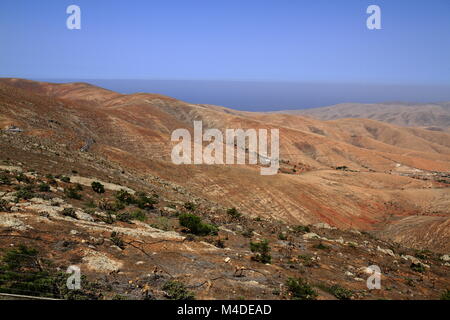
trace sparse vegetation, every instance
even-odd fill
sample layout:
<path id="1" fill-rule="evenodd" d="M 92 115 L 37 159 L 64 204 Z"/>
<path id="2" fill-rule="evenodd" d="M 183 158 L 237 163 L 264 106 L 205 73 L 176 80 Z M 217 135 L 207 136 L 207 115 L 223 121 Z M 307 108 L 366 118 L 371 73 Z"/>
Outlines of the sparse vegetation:
<path id="1" fill-rule="evenodd" d="M 450 289 L 448 289 L 442 294 L 440 299 L 443 300 L 450 300 Z"/>
<path id="2" fill-rule="evenodd" d="M 50 187 L 49 185 L 45 183 L 41 183 L 40 185 L 39 183 L 38 190 L 41 192 L 48 192 L 50 191 Z"/>
<path id="3" fill-rule="evenodd" d="M 61 181 L 66 183 L 70 183 L 70 181 L 71 181 L 69 177 L 65 176 L 61 176 L 60 179 Z"/>
<path id="4" fill-rule="evenodd" d="M 194 203 L 190 202 L 186 202 L 184 205 L 184 208 L 189 211 L 195 211 L 196 209 L 196 205 Z"/>
<path id="5" fill-rule="evenodd" d="M 116 192 L 114 196 L 118 201 L 127 205 L 135 204 L 136 200 L 133 195 L 132 195 L 127 191 L 122 189 L 122 190 Z"/>
<path id="6" fill-rule="evenodd" d="M 185 284 L 181 282 L 173 280 L 169 280 L 171 281 L 166 282 L 162 288 L 165 292 L 168 299 L 175 300 L 194 300 L 195 298 L 195 294 L 190 291 L 186 288 Z"/>
<path id="7" fill-rule="evenodd" d="M 121 249 L 125 249 L 125 243 L 120 235 L 116 232 L 112 232 L 110 239 L 112 243 Z"/>
<path id="8" fill-rule="evenodd" d="M 14 194 L 16 198 L 20 200 L 20 199 L 27 200 L 31 199 L 35 197 L 35 193 L 33 192 L 33 188 L 31 185 L 27 185 L 25 186 L 20 186 L 17 188 L 17 192 Z"/>
<path id="9" fill-rule="evenodd" d="M 97 299 L 98 295 L 95 291 L 96 287 L 85 279 L 82 279 L 83 283 L 83 288 L 78 290 L 69 290 L 66 284 L 69 274 L 61 273 L 54 271 L 50 268 L 50 262 L 40 257 L 36 249 L 20 245 L 18 248 L 9 250 L 3 255 L 0 265 L 0 292 L 5 293 L 38 296 L 72 300 L 91 299 Z"/>
<path id="10" fill-rule="evenodd" d="M 101 194 L 106 192 L 105 191 L 104 185 L 99 182 L 95 181 L 93 182 L 92 182 L 91 186 L 94 192 Z"/>
<path id="11" fill-rule="evenodd" d="M 0 176 L 0 185 L 11 185 L 11 181 L 9 176 L 4 173 L 1 173 Z"/>
<path id="12" fill-rule="evenodd" d="M 425 266 L 424 267 L 422 263 L 412 263 L 410 266 L 411 269 L 416 272 L 423 273 L 426 271 Z"/>
<path id="13" fill-rule="evenodd" d="M 252 252 L 256 253 L 257 254 L 252 257 L 252 260 L 263 263 L 271 263 L 270 247 L 269 244 L 268 240 L 263 240 L 259 242 L 250 242 L 250 248 Z"/>
<path id="14" fill-rule="evenodd" d="M 310 228 L 307 226 L 298 225 L 293 227 L 293 232 L 298 233 L 308 233 L 310 232 Z"/>
<path id="15" fill-rule="evenodd" d="M 329 287 L 325 285 L 321 285 L 320 288 L 327 292 L 328 292 L 336 297 L 337 299 L 342 300 L 350 300 L 353 295 L 353 291 L 350 290 L 336 284 Z"/>
<path id="16" fill-rule="evenodd" d="M 288 237 L 285 233 L 281 232 L 278 234 L 278 239 L 284 241 L 285 241 L 289 238 Z"/>
<path id="17" fill-rule="evenodd" d="M 75 219 L 78 219 L 77 214 L 76 216 L 75 209 L 73 208 L 64 208 L 62 212 L 62 215 L 65 216 L 71 217 Z"/>
<path id="18" fill-rule="evenodd" d="M 313 246 L 313 248 L 321 250 L 326 250 L 330 249 L 330 247 L 325 245 L 321 242 L 320 243 Z"/>
<path id="19" fill-rule="evenodd" d="M 218 229 L 216 226 L 202 222 L 200 217 L 193 214 L 185 213 L 187 214 L 181 214 L 179 217 L 179 221 L 180 225 L 188 229 L 190 233 L 197 235 L 215 235 L 218 233 Z"/>
<path id="20" fill-rule="evenodd" d="M 233 219 L 239 219 L 242 215 L 237 209 L 233 207 L 234 208 L 231 208 L 227 210 L 227 214 Z"/>
<path id="21" fill-rule="evenodd" d="M 81 200 L 82 199 L 82 195 L 77 192 L 80 191 L 72 187 L 69 187 L 65 189 L 64 192 L 67 197 L 71 199 Z"/>
<path id="22" fill-rule="evenodd" d="M 158 202 L 157 198 L 155 196 L 149 197 L 148 197 L 146 193 L 140 192 L 138 194 L 137 192 L 137 197 L 135 200 L 136 205 L 141 209 L 146 210 L 151 210 L 155 208 L 155 204 L 159 203 Z"/>
<path id="23" fill-rule="evenodd" d="M 318 295 L 316 291 L 304 280 L 301 278 L 289 278 L 286 282 L 286 286 L 289 293 L 290 298 L 293 300 L 315 300 Z"/>

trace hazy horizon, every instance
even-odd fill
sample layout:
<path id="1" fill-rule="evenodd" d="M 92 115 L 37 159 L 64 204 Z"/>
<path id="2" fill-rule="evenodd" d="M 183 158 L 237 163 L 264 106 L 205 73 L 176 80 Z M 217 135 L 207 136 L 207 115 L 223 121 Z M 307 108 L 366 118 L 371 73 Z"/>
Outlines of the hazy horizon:
<path id="1" fill-rule="evenodd" d="M 208 104 L 222 106 L 245 111 L 277 111 L 284 110 L 305 109 L 329 106 L 341 103 L 382 103 L 393 102 L 418 103 L 434 103 L 446 101 L 450 101 L 450 86 L 400 85 L 332 83 L 274 81 L 246 81 L 214 80 L 148 80 L 76 79 L 32 79 L 35 80 L 60 83 L 75 82 L 85 82 L 124 94 L 128 94 L 141 92 L 162 94 L 194 104 Z"/>

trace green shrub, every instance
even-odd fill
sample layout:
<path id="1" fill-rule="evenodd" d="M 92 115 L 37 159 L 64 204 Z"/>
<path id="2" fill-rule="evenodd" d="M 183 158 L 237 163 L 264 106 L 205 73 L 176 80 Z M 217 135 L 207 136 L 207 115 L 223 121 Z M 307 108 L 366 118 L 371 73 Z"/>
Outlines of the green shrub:
<path id="1" fill-rule="evenodd" d="M 31 181 L 30 178 L 25 175 L 26 174 L 20 173 L 15 176 L 17 177 L 15 177 L 18 182 L 23 182 L 28 184 L 32 182 Z"/>
<path id="2" fill-rule="evenodd" d="M 76 216 L 75 209 L 73 208 L 64 208 L 62 212 L 61 212 L 63 216 L 66 216 L 71 217 L 75 219 L 78 219 L 77 214 Z"/>
<path id="3" fill-rule="evenodd" d="M 426 271 L 425 266 L 421 263 L 412 263 L 410 266 L 411 269 L 416 272 L 423 273 Z"/>
<path id="4" fill-rule="evenodd" d="M 71 181 L 69 177 L 65 176 L 62 176 L 60 179 L 61 181 L 66 183 L 70 183 L 70 181 Z"/>
<path id="5" fill-rule="evenodd" d="M 235 208 L 231 208 L 227 210 L 227 214 L 232 218 L 234 219 L 238 219 L 243 215 Z"/>
<path id="6" fill-rule="evenodd" d="M 50 187 L 49 185 L 45 183 L 41 183 L 40 185 L 39 183 L 38 190 L 41 192 L 48 192 L 50 191 Z"/>
<path id="7" fill-rule="evenodd" d="M 195 299 L 195 297 L 194 293 L 190 292 L 183 283 L 178 281 L 171 280 L 167 282 L 166 282 L 162 288 L 166 293 L 166 297 L 169 299 L 174 300 L 191 300 Z"/>
<path id="8" fill-rule="evenodd" d="M 100 194 L 105 193 L 104 185 L 99 182 L 95 181 L 93 182 L 92 182 L 91 186 L 94 192 L 98 193 Z"/>
<path id="9" fill-rule="evenodd" d="M 115 194 L 115 198 L 119 201 L 127 205 L 133 204 L 137 201 L 136 200 L 128 191 L 122 189 L 122 190 L 116 192 Z"/>
<path id="10" fill-rule="evenodd" d="M 184 205 L 184 208 L 187 210 L 191 211 L 195 211 L 196 209 L 196 205 L 194 203 L 190 202 L 186 202 Z"/>
<path id="11" fill-rule="evenodd" d="M 315 300 L 317 297 L 317 293 L 306 281 L 301 278 L 289 278 L 286 282 L 286 286 L 288 290 L 291 299 L 294 300 Z"/>
<path id="12" fill-rule="evenodd" d="M 349 300 L 353 295 L 353 291 L 350 290 L 342 287 L 338 285 L 332 285 L 327 291 L 332 294 L 338 299 L 341 300 Z"/>
<path id="13" fill-rule="evenodd" d="M 69 198 L 73 199 L 80 200 L 82 199 L 82 195 L 77 192 L 79 191 L 74 188 L 70 187 L 64 190 L 65 195 Z"/>
<path id="14" fill-rule="evenodd" d="M 19 187 L 17 191 L 14 195 L 19 199 L 27 200 L 31 199 L 35 197 L 35 195 L 33 191 L 33 187 L 30 185 L 25 186 Z"/>
<path id="15" fill-rule="evenodd" d="M 0 199 L 0 211 L 8 212 L 10 211 L 10 207 L 7 201 L 3 199 Z"/>
<path id="16" fill-rule="evenodd" d="M 320 243 L 313 246 L 313 248 L 321 250 L 328 250 L 329 248 L 329 247 L 325 245 L 320 242 Z"/>
<path id="17" fill-rule="evenodd" d="M 8 175 L 7 175 L 3 173 L 1 174 L 0 175 L 0 185 L 11 185 L 11 181 Z"/>
<path id="18" fill-rule="evenodd" d="M 140 210 L 134 210 L 131 214 L 132 221 L 133 220 L 137 220 L 143 222 L 147 220 L 147 217 L 146 213 Z"/>
<path id="19" fill-rule="evenodd" d="M 116 232 L 112 232 L 110 239 L 112 243 L 123 250 L 124 248 L 125 250 L 125 243 L 120 235 Z"/>
<path id="20" fill-rule="evenodd" d="M 151 210 L 155 208 L 155 204 L 159 203 L 155 196 L 149 197 L 145 193 L 141 192 L 139 193 L 137 193 L 137 197 L 135 200 L 136 205 L 141 209 L 146 210 Z"/>
<path id="21" fill-rule="evenodd" d="M 297 233 L 308 233 L 310 232 L 310 228 L 307 226 L 298 225 L 293 227 L 293 231 Z"/>
<path id="22" fill-rule="evenodd" d="M 117 221 L 119 221 L 127 223 L 131 223 L 132 217 L 130 213 L 126 212 L 122 213 L 120 213 L 117 215 L 116 216 Z"/>
<path id="23" fill-rule="evenodd" d="M 190 233 L 198 235 L 216 235 L 218 232 L 218 228 L 215 226 L 210 224 L 202 223 L 201 218 L 193 214 L 185 213 L 186 214 L 181 214 L 179 217 L 179 221 L 180 225 L 188 229 Z"/>
<path id="24" fill-rule="evenodd" d="M 282 232 L 281 231 L 278 235 L 278 239 L 284 241 L 286 241 L 288 238 L 286 234 Z"/>
<path id="25" fill-rule="evenodd" d="M 270 247 L 269 244 L 268 240 L 263 240 L 259 242 L 250 242 L 250 248 L 252 252 L 256 253 L 256 255 L 252 257 L 252 260 L 263 263 L 271 263 Z"/>
<path id="26" fill-rule="evenodd" d="M 443 300 L 450 300 L 450 289 L 448 289 L 442 294 L 440 299 Z"/>
<path id="27" fill-rule="evenodd" d="M 50 263 L 40 257 L 37 250 L 21 245 L 18 248 L 12 249 L 6 252 L 1 260 L 0 267 L 0 292 L 4 293 L 28 295 L 74 300 L 87 299 L 98 299 L 99 295 L 93 291 L 97 288 L 82 277 L 83 289 L 75 290 L 69 290 L 66 283 L 70 274 L 61 273 L 53 271 L 49 268 Z"/>

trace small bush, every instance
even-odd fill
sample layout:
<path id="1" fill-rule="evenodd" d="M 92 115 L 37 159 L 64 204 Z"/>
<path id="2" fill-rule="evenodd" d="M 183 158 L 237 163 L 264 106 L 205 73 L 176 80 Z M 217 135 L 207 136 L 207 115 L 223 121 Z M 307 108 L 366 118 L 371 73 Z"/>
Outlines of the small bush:
<path id="1" fill-rule="evenodd" d="M 82 199 L 82 195 L 78 193 L 78 190 L 74 188 L 70 187 L 64 190 L 65 195 L 69 198 L 73 199 L 80 200 Z"/>
<path id="2" fill-rule="evenodd" d="M 105 198 L 103 198 L 99 200 L 97 205 L 99 209 L 106 211 L 114 211 L 115 209 L 115 207 L 113 203 L 107 199 Z"/>
<path id="3" fill-rule="evenodd" d="M 0 175 L 0 185 L 11 185 L 11 181 L 8 175 L 7 175 L 3 173 L 1 174 Z"/>
<path id="4" fill-rule="evenodd" d="M 443 300 L 450 300 L 450 289 L 448 289 L 442 294 L 440 299 Z"/>
<path id="5" fill-rule="evenodd" d="M 232 218 L 234 219 L 238 219 L 243 215 L 235 208 L 231 208 L 227 210 L 227 214 Z"/>
<path id="6" fill-rule="evenodd" d="M 10 210 L 10 207 L 7 201 L 3 199 L 0 199 L 0 211 L 7 212 L 11 211 Z"/>
<path id="7" fill-rule="evenodd" d="M 71 217 L 75 219 L 78 219 L 77 214 L 76 216 L 75 209 L 73 208 L 64 208 L 62 212 L 62 215 L 65 216 Z"/>
<path id="8" fill-rule="evenodd" d="M 112 243 L 123 250 L 124 248 L 125 250 L 125 243 L 120 235 L 116 232 L 112 232 L 110 239 Z"/>
<path id="9" fill-rule="evenodd" d="M 269 244 L 268 240 L 262 240 L 264 241 L 256 242 L 250 242 L 250 248 L 252 252 L 256 253 L 256 255 L 252 257 L 252 260 L 263 263 L 271 263 L 270 247 Z"/>
<path id="10" fill-rule="evenodd" d="M 123 190 L 118 191 L 115 193 L 115 197 L 118 201 L 127 205 L 133 204 L 137 201 L 136 200 L 128 191 L 121 189 Z"/>
<path id="11" fill-rule="evenodd" d="M 423 273 L 426 271 L 425 266 L 421 263 L 412 263 L 410 266 L 411 269 L 416 272 Z"/>
<path id="12" fill-rule="evenodd" d="M 100 194 L 105 193 L 104 185 L 99 182 L 95 181 L 93 182 L 92 182 L 91 186 L 94 192 L 98 193 Z"/>
<path id="13" fill-rule="evenodd" d="M 166 297 L 169 299 L 174 300 L 191 300 L 195 299 L 195 297 L 194 293 L 190 292 L 182 282 L 176 281 L 167 281 L 162 288 L 166 293 Z"/>
<path id="14" fill-rule="evenodd" d="M 27 186 L 19 187 L 17 191 L 14 195 L 19 199 L 27 200 L 31 199 L 35 197 L 32 186 L 30 185 Z"/>
<path id="15" fill-rule="evenodd" d="M 137 220 L 143 222 L 147 220 L 147 216 L 146 213 L 140 210 L 133 210 L 135 211 L 131 212 L 131 216 L 132 220 Z"/>
<path id="16" fill-rule="evenodd" d="M 15 176 L 17 177 L 15 177 L 18 182 L 23 182 L 28 184 L 32 182 L 31 181 L 30 178 L 25 175 L 26 174 L 20 173 Z"/>
<path id="17" fill-rule="evenodd" d="M 190 202 L 186 202 L 184 205 L 184 208 L 187 210 L 191 211 L 195 211 L 196 209 L 196 205 L 194 203 Z"/>
<path id="18" fill-rule="evenodd" d="M 342 287 L 338 285 L 333 285 L 327 291 L 335 296 L 337 299 L 342 300 L 349 300 L 353 295 L 353 291 L 350 290 Z"/>
<path id="19" fill-rule="evenodd" d="M 329 248 L 329 247 L 325 245 L 320 242 L 320 243 L 313 246 L 313 248 L 321 250 L 328 250 Z"/>
<path id="20" fill-rule="evenodd" d="M 289 294 L 292 300 L 315 300 L 317 296 L 317 292 L 304 280 L 301 278 L 296 279 L 294 278 L 290 278 L 286 281 L 286 285 L 289 292 Z"/>
<path id="21" fill-rule="evenodd" d="M 192 233 L 198 235 L 216 235 L 218 232 L 218 228 L 215 226 L 210 224 L 202 223 L 201 218 L 193 214 L 181 214 L 179 217 L 179 221 L 180 225 L 188 229 L 190 233 Z"/>
<path id="22" fill-rule="evenodd" d="M 310 232 L 310 228 L 307 226 L 298 225 L 298 226 L 293 227 L 293 231 L 297 233 L 308 233 Z"/>
<path id="23" fill-rule="evenodd" d="M 131 223 L 132 217 L 130 213 L 126 212 L 122 213 L 119 213 L 116 217 L 117 221 L 119 221 L 127 223 Z"/>
<path id="24" fill-rule="evenodd" d="M 69 177 L 65 176 L 62 176 L 60 179 L 61 181 L 66 183 L 70 183 L 70 181 L 71 181 Z"/>
<path id="25" fill-rule="evenodd" d="M 49 185 L 45 183 L 41 183 L 40 185 L 39 183 L 38 190 L 41 192 L 48 192 L 50 191 L 50 187 Z"/>
<path id="26" fill-rule="evenodd" d="M 284 241 L 286 241 L 288 238 L 286 234 L 282 232 L 281 231 L 278 235 L 278 239 Z"/>
<path id="27" fill-rule="evenodd" d="M 137 197 L 135 200 L 136 204 L 140 209 L 147 210 L 151 210 L 155 208 L 155 204 L 159 203 L 155 196 L 149 197 L 148 197 L 146 193 L 140 192 L 141 193 L 137 193 Z"/>

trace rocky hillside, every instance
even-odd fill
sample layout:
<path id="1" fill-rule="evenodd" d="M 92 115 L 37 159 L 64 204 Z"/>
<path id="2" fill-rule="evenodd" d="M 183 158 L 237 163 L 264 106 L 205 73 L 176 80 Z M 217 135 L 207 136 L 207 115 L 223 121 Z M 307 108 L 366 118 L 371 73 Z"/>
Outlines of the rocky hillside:
<path id="1" fill-rule="evenodd" d="M 390 299 L 439 298 L 448 286 L 448 256 L 450 249 L 450 135 L 444 132 L 400 127 L 371 120 L 352 119 L 321 121 L 290 115 L 240 112 L 210 105 L 194 105 L 156 94 L 123 95 L 83 83 L 55 84 L 3 78 L 0 82 L 0 192 L 0 236 L 2 255 L 8 257 L 32 256 L 36 268 L 45 268 L 50 278 L 72 265 L 80 265 L 93 289 L 79 294 L 91 298 L 165 298 L 193 293 L 198 298 L 274 298 L 286 299 L 294 297 L 299 286 L 320 299 L 348 298 L 359 299 L 385 298 Z M 261 176 L 258 165 L 197 165 L 175 166 L 170 160 L 172 130 L 180 128 L 192 130 L 193 120 L 201 120 L 208 128 L 279 128 L 281 167 L 276 176 Z M 383 273 L 383 290 L 367 291 L 367 266 L 378 265 Z M 51 296 L 67 297 L 52 279 L 43 279 L 52 284 Z M 13 292 L 11 279 L 0 278 L 0 286 Z M 8 265 L 9 257 L 1 268 L 21 268 L 18 264 Z M 291 280 L 300 277 L 308 283 Z"/>
<path id="2" fill-rule="evenodd" d="M 396 103 L 370 104 L 344 103 L 332 106 L 305 110 L 291 110 L 282 112 L 288 114 L 309 116 L 316 119 L 323 120 L 333 120 L 347 118 L 360 118 L 369 119 L 386 122 L 392 124 L 401 126 L 422 127 L 432 131 L 441 131 L 450 129 L 450 102 L 442 103 L 418 104 Z"/>

